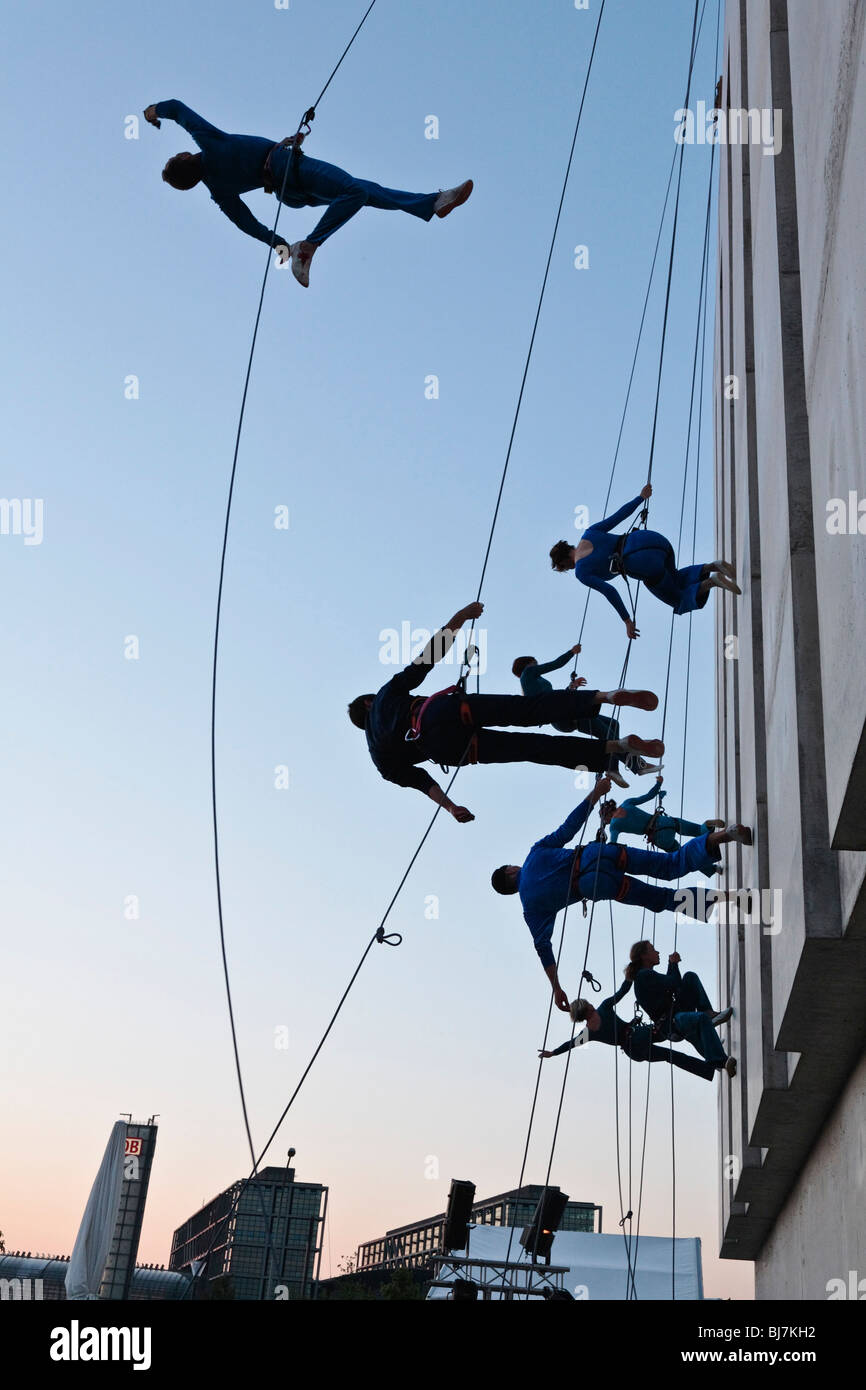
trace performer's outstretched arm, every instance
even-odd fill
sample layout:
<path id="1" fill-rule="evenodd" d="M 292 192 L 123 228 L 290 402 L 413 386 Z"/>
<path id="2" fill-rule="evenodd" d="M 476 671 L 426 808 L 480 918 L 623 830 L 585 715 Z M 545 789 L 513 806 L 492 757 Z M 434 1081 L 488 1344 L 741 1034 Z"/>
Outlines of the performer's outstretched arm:
<path id="1" fill-rule="evenodd" d="M 559 669 L 570 662 L 574 654 L 573 649 L 570 649 L 561 656 L 544 664 L 536 663 L 535 668 L 536 674 L 540 675 L 544 675 Z"/>
<path id="2" fill-rule="evenodd" d="M 592 525 L 591 529 L 609 532 L 631 515 L 643 502 L 643 495 L 639 496 L 626 504 L 608 517 Z"/>
<path id="3" fill-rule="evenodd" d="M 177 99 L 170 99 L 153 104 L 146 109 L 145 114 L 150 123 L 158 125 L 160 119 L 169 119 L 182 126 L 202 148 L 201 142 L 198 137 L 204 135 L 212 139 L 225 137 L 225 133 L 213 125 Z"/>
<path id="4" fill-rule="evenodd" d="M 630 621 L 630 615 L 616 589 L 608 582 L 596 575 L 589 574 L 581 577 L 583 582 L 586 586 L 596 590 L 604 595 L 608 601 L 616 610 L 626 624 Z"/>

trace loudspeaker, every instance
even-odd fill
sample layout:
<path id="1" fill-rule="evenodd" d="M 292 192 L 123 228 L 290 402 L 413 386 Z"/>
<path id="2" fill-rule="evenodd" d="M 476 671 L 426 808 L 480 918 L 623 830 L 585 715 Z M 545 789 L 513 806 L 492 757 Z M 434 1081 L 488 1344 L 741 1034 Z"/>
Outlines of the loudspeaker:
<path id="1" fill-rule="evenodd" d="M 453 1281 L 451 1298 L 455 1301 L 477 1301 L 478 1297 L 478 1285 L 472 1281 L 459 1278 Z"/>
<path id="2" fill-rule="evenodd" d="M 449 1195 L 442 1240 L 443 1251 L 462 1250 L 466 1248 L 468 1241 L 468 1228 L 471 1223 L 472 1211 L 476 1188 L 474 1183 L 462 1180 L 452 1180 Z"/>
<path id="3" fill-rule="evenodd" d="M 549 1260 L 554 1235 L 558 1228 L 569 1199 L 568 1194 L 563 1193 L 558 1187 L 548 1187 L 543 1192 L 539 1200 L 531 1226 L 525 1227 L 519 1242 L 533 1258 L 540 1257 Z"/>

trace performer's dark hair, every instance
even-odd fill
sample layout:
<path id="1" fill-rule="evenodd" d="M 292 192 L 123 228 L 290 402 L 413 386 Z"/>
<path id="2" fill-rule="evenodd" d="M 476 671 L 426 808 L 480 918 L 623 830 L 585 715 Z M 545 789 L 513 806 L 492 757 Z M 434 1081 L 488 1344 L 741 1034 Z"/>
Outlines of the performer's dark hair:
<path id="1" fill-rule="evenodd" d="M 358 728 L 363 730 L 366 726 L 368 711 L 366 701 L 375 698 L 371 693 L 366 695 L 361 695 L 352 700 L 348 706 L 348 712 L 351 722 Z"/>
<path id="2" fill-rule="evenodd" d="M 624 972 L 625 978 L 633 983 L 638 972 L 642 968 L 640 962 L 646 950 L 653 947 L 653 941 L 645 939 L 633 944 L 630 950 L 629 963 Z"/>
<path id="3" fill-rule="evenodd" d="M 175 189 L 182 190 L 189 190 L 199 182 L 201 178 L 198 159 L 182 159 L 178 154 L 168 160 L 162 171 L 162 179 Z"/>
<path id="4" fill-rule="evenodd" d="M 505 895 L 510 895 L 518 892 L 518 887 L 509 873 L 508 866 L 501 866 L 492 873 L 491 882 L 492 886 L 496 892 Z"/>
<path id="5" fill-rule="evenodd" d="M 560 540 L 549 550 L 552 567 L 556 572 L 565 572 L 573 568 L 571 556 L 572 546 L 566 541 Z"/>
<path id="6" fill-rule="evenodd" d="M 519 657 L 513 662 L 512 669 L 513 675 L 519 678 L 524 670 L 529 666 L 537 663 L 535 657 L 526 656 L 524 657 Z"/>

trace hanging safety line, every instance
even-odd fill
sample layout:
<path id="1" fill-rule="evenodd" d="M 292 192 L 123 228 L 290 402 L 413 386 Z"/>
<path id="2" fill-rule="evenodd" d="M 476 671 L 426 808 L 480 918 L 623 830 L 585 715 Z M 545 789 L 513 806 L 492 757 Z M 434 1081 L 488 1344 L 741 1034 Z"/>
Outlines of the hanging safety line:
<path id="1" fill-rule="evenodd" d="M 384 935 L 384 926 L 441 810 L 437 807 L 403 874 L 376 930 L 364 950 L 318 1044 L 267 1141 L 257 1156 L 252 1146 L 239 1060 L 226 957 L 219 880 L 215 782 L 215 772 L 213 776 L 214 827 L 221 943 L 237 1073 L 253 1166 L 250 1176 L 239 1189 L 226 1221 L 231 1219 L 244 1186 L 253 1178 L 278 1132 L 325 1043 L 374 942 L 397 945 L 399 941 Z M 567 166 L 522 376 L 520 388 L 477 591 L 480 596 L 490 554 L 543 302 L 590 75 L 606 0 L 602 0 L 596 27 Z M 269 255 L 262 286 L 245 383 L 231 476 L 221 566 L 214 650 L 214 690 L 212 702 L 212 769 L 214 765 L 214 719 L 217 651 L 220 609 L 228 527 L 242 422 L 253 356 L 270 260 Z M 318 98 L 317 105 L 374 5 L 373 0 Z M 448 794 L 469 752 L 470 742 L 445 789 Z M 310 107 L 300 123 L 298 133 L 315 115 L 315 107 Z M 284 189 L 290 166 L 287 161 L 281 193 Z M 474 623 L 467 644 L 467 653 L 471 648 Z M 276 232 L 280 206 L 272 231 Z M 460 680 L 465 684 L 466 674 Z"/>
<path id="2" fill-rule="evenodd" d="M 271 260 L 271 247 L 269 247 L 259 295 L 244 381 L 235 439 L 226 505 L 220 563 L 213 643 L 210 745 L 212 814 L 215 876 L 221 957 L 234 1060 L 244 1126 L 253 1167 L 251 1176 L 255 1177 L 258 1166 L 251 1131 L 240 1057 L 226 945 L 222 893 L 216 784 L 216 694 L 221 612 L 228 538 L 240 444 L 253 362 Z M 299 124 L 293 149 L 293 159 L 298 148 L 297 137 L 315 116 L 315 108 L 321 100 L 377 1 L 372 0 L 332 71 L 315 104 L 306 111 Z M 291 163 L 287 159 L 272 231 L 272 239 L 276 232 L 282 205 L 282 197 Z M 266 1257 L 273 1254 L 269 1243 Z"/>
<path id="3" fill-rule="evenodd" d="M 671 1203 L 672 1215 L 672 1299 L 676 1298 L 675 1272 L 676 1252 L 676 1150 L 674 1069 L 672 1064 L 670 1070 L 671 1100 L 671 1129 L 672 1185 Z M 700 383 L 698 421 L 698 438 L 696 456 L 695 505 L 692 544 L 692 564 L 695 558 L 698 497 L 701 456 L 701 441 L 703 414 L 703 395 L 706 355 L 706 334 L 707 312 L 705 301 Z M 688 734 L 690 694 L 690 679 L 693 614 L 690 612 L 687 643 L 683 744 L 683 763 L 680 800 L 680 813 L 682 817 L 684 802 L 685 762 Z M 674 926 L 674 950 L 676 953 L 678 938 L 678 924 L 675 915 Z"/>
<path id="4" fill-rule="evenodd" d="M 659 409 L 661 380 L 667 332 L 668 317 L 675 252 L 679 204 L 682 175 L 682 163 L 683 147 L 680 146 L 680 164 L 677 181 L 677 185 L 666 290 L 655 404 L 654 408 L 648 477 L 649 482 L 651 475 Z M 687 108 L 697 50 L 697 46 L 707 0 L 703 0 L 703 7 L 700 6 L 700 0 L 695 0 L 695 6 L 690 51 L 690 59 L 684 104 Z M 558 1134 L 571 1055 L 570 1049 L 566 1056 L 563 1078 L 554 1126 L 554 1131 L 544 1189 L 545 1194 L 548 1189 L 554 1154 Z M 518 1187 L 522 1184 L 531 1136 L 540 1083 L 542 1059 L 540 1059 L 533 1098 Z M 645 298 L 638 338 L 638 343 L 632 363 L 626 398 L 626 409 L 636 365 L 637 354 L 652 282 L 652 270 L 650 280 Z M 653 258 L 654 269 L 670 188 L 671 179 L 676 158 L 675 154 L 668 180 L 662 217 Z M 625 417 L 624 410 L 611 473 L 605 507 L 605 512 L 609 500 L 613 479 L 613 469 L 616 463 Z M 595 904 L 593 900 L 588 926 L 584 965 L 584 973 L 586 968 L 590 945 Z M 557 974 L 563 945 L 569 903 L 565 903 L 557 964 Z M 632 621 L 636 623 L 637 600 L 640 584 L 636 585 L 635 597 L 632 597 L 631 589 L 626 580 L 626 584 L 632 609 Z M 620 1194 L 620 1208 L 622 1213 L 620 1160 L 619 1151 L 619 1115 L 617 1098 L 617 1151 Z M 629 638 L 620 684 L 624 684 L 630 658 L 631 644 L 634 639 Z M 546 1049 L 553 1004 L 553 998 L 549 1001 L 543 1048 Z M 634 1273 L 628 1251 L 630 1236 L 627 1242 L 627 1261 L 631 1285 L 634 1290 Z M 587 595 L 581 627 L 580 641 L 582 637 L 590 595 Z M 648 501 L 640 516 L 640 524 L 646 525 Z M 667 687 L 669 680 L 670 657 L 669 655 L 665 697 L 665 718 L 667 701 Z M 513 1229 L 510 1235 L 506 1259 L 509 1259 L 513 1236 Z M 581 832 L 578 850 L 582 844 L 588 819 Z M 596 868 L 596 884 L 601 861 L 599 856 Z M 688 445 L 687 447 L 686 472 L 688 468 Z M 629 1218 L 623 1217 L 621 1225 Z M 631 1134 L 628 1142 L 631 1150 Z M 578 666 L 575 661 L 574 675 Z M 571 1031 L 574 1038 L 574 1024 Z M 619 1061 L 615 1057 L 615 1067 Z M 691 429 L 691 411 L 689 426 Z M 683 497 L 685 497 L 685 479 Z M 633 1296 L 637 1297 L 635 1288 Z"/>
<path id="5" fill-rule="evenodd" d="M 692 523 L 692 564 L 695 556 L 702 434 L 704 376 L 706 350 L 706 329 L 708 316 L 709 264 L 709 240 L 715 149 L 713 145 L 711 152 L 706 209 L 702 265 L 691 382 L 689 420 L 686 447 L 687 462 L 683 481 L 677 549 L 679 553 L 684 521 L 696 386 L 698 399 L 698 422 L 696 440 L 695 496 Z M 690 685 L 692 622 L 694 615 L 690 613 L 686 662 L 685 701 L 680 799 L 680 817 L 684 816 L 684 790 L 687 756 L 688 716 Z M 635 1251 L 639 1242 L 647 1136 L 650 1082 L 652 1071 L 651 1066 L 648 1071 L 635 1242 Z M 672 652 L 674 615 L 672 615 L 668 654 L 662 731 L 666 722 Z M 672 1163 L 674 1190 L 672 1205 L 674 1213 L 672 1227 L 675 1234 L 675 1152 L 672 1139 Z M 720 10 L 717 5 L 716 59 L 718 59 L 718 45 Z M 673 1126 L 673 1064 L 670 1062 Z M 676 947 L 678 926 L 675 915 L 674 928 L 674 951 Z M 698 383 L 697 372 L 699 358 L 701 364 L 700 379 Z M 675 1245 L 672 1245 L 672 1260 L 675 1261 Z M 675 1282 L 672 1275 L 672 1287 L 675 1296 Z M 653 941 L 655 934 L 655 921 L 653 927 Z"/>
<path id="6" fill-rule="evenodd" d="M 603 509 L 606 514 L 609 503 L 627 415 L 655 272 L 677 156 L 676 150 L 672 158 L 645 292 L 616 441 Z M 530 1110 L 530 1116 L 518 1184 L 518 1188 L 523 1181 L 539 1091 L 541 1074 L 541 1064 L 539 1064 Z M 579 643 L 582 638 L 592 591 L 586 595 L 580 628 Z M 546 1046 L 552 1009 L 552 999 L 549 1005 L 543 1045 Z M 688 83 L 690 83 L 696 52 L 694 43 L 690 55 Z M 557 961 L 557 970 L 564 940 L 565 918 L 564 914 Z M 570 1060 L 570 1054 L 566 1055 L 566 1071 Z M 577 662 L 575 661 L 573 676 L 577 674 Z M 511 1237 L 507 1257 L 510 1257 Z M 703 21 L 702 9 L 699 31 Z M 636 610 L 636 604 L 633 608 L 633 617 Z"/>
<path id="7" fill-rule="evenodd" d="M 571 170 L 606 1 L 601 0 L 598 16 L 589 57 L 564 177 L 549 247 L 542 281 L 509 437 L 489 534 L 483 560 L 475 602 L 480 600 L 498 518 L 534 345 L 537 332 Z M 473 620 L 467 643 L 467 651 L 471 647 L 474 628 Z"/>
<path id="8" fill-rule="evenodd" d="M 680 145 L 679 158 L 680 169 L 673 218 L 673 228 L 664 309 L 662 336 L 662 345 L 656 391 L 656 398 L 649 458 L 648 481 L 651 481 L 655 447 L 667 325 L 674 263 L 679 209 L 679 200 L 682 168 L 685 146 L 684 140 Z M 695 0 L 691 50 L 692 54 L 683 109 L 688 109 L 693 69 L 697 46 L 699 0 Z M 705 9 L 707 0 L 703 0 Z"/>
<path id="9" fill-rule="evenodd" d="M 615 1115 L 615 1128 L 618 1194 L 621 1217 L 619 1224 L 623 1235 L 627 1266 L 626 1291 L 626 1301 L 636 1297 L 635 1272 L 632 1262 L 631 1231 L 627 1233 L 625 1229 L 626 1222 L 631 1222 L 633 1215 L 631 1202 L 632 1148 L 631 1103 L 632 1060 L 629 1052 L 629 1115 L 628 1136 L 629 1156 L 628 1165 L 629 1183 L 628 1212 L 624 1208 L 622 1182 L 621 1148 L 619 1114 L 619 1079 L 618 1058 L 619 1046 L 614 1047 Z M 612 978 L 617 979 L 617 968 L 612 901 L 609 900 L 612 970 Z"/>
<path id="10" fill-rule="evenodd" d="M 547 1193 L 573 1048 L 566 1052 L 554 1130 L 554 1134 L 541 1200 Z M 544 1058 L 539 1058 L 535 1086 L 517 1188 L 522 1187 L 528 1156 Z M 589 916 L 586 945 L 581 973 L 581 981 L 586 975 L 596 901 L 595 895 L 602 861 L 598 854 L 596 862 L 593 896 Z M 567 895 L 564 909 L 556 961 L 557 979 L 564 943 L 569 904 Z M 542 1050 L 546 1050 L 554 1002 L 554 995 L 552 990 L 548 1006 Z M 618 688 L 622 688 L 629 663 L 632 639 L 629 639 Z M 590 817 L 588 813 L 581 830 L 575 854 L 580 854 Z M 510 1260 L 515 1228 L 511 1226 L 506 1254 L 506 1265 Z M 572 1021 L 571 1039 L 574 1038 L 576 1024 Z M 597 774 L 596 783 L 603 774 Z M 526 1297 L 528 1302 L 529 1292 L 527 1287 Z M 518 1278 L 515 1270 L 514 1281 Z"/>
<path id="11" fill-rule="evenodd" d="M 679 552 L 682 536 L 688 475 L 696 374 L 698 355 L 698 346 L 701 334 L 701 313 L 706 324 L 705 286 L 708 266 L 710 209 L 712 197 L 712 181 L 715 150 L 713 145 L 711 152 L 702 261 L 702 271 L 698 302 L 698 311 L 690 397 L 690 405 L 686 446 L 686 467 L 684 472 L 677 544 L 677 554 Z M 648 1123 L 649 1095 L 652 1067 L 648 1066 L 646 1088 L 646 1101 L 644 1113 L 638 1212 L 635 1235 L 635 1268 L 637 1258 Z M 661 738 L 665 739 L 675 614 L 671 618 L 665 682 Z M 694 40 L 686 101 L 687 107 L 691 76 L 691 72 L 696 56 L 697 45 L 703 24 L 706 0 L 704 0 Z M 674 230 L 665 307 L 665 322 L 667 317 L 670 294 L 671 275 L 670 271 L 673 263 L 675 230 Z M 661 378 L 661 359 L 660 362 L 653 430 L 655 436 Z M 695 509 L 692 549 L 692 562 L 694 562 L 696 525 L 697 517 L 697 484 L 696 480 Z M 716 68 L 718 63 L 720 7 L 717 3 L 716 36 Z M 682 776 L 680 815 L 682 816 L 684 800 L 685 754 L 684 750 Z M 631 1155 L 632 1139 L 632 1109 L 629 1103 L 629 1150 Z M 631 1092 L 632 1060 L 629 1056 L 629 1087 Z M 631 1279 L 634 1298 L 638 1298 L 633 1273 Z M 689 624 L 689 671 L 690 667 L 691 614 Z M 671 1064 L 672 1107 L 673 1103 L 673 1064 Z M 631 1157 L 629 1163 L 629 1188 L 631 1192 Z M 619 1135 L 619 1112 L 617 1107 L 616 1127 Z M 661 797 L 657 801 L 656 815 L 661 809 Z M 646 915 L 646 908 L 642 912 L 642 930 Z M 653 923 L 653 942 L 655 938 L 655 917 Z M 677 199 L 678 204 L 680 182 L 678 178 Z M 675 1261 L 675 1246 L 672 1245 L 673 1257 Z M 663 333 L 662 358 L 664 350 L 664 337 Z M 687 700 L 689 677 L 687 673 Z M 675 1216 L 673 1224 L 675 1230 Z"/>

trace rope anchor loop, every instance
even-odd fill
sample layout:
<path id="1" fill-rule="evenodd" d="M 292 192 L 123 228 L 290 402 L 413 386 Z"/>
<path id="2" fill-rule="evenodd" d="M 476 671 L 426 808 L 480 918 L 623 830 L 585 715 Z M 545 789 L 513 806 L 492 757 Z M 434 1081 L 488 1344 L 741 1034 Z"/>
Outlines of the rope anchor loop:
<path id="1" fill-rule="evenodd" d="M 618 1224 L 621 1227 L 623 1227 L 626 1221 L 632 1219 L 633 1215 L 633 1211 L 629 1210 L 621 1219 Z"/>
<path id="2" fill-rule="evenodd" d="M 600 992 L 601 988 L 601 983 L 595 979 L 589 970 L 583 970 L 581 979 L 586 981 L 595 992 Z"/>
<path id="3" fill-rule="evenodd" d="M 395 947 L 401 945 L 403 939 L 401 934 L 394 932 L 395 933 L 386 934 L 383 927 L 378 927 L 376 934 L 376 941 L 380 944 L 384 944 Z"/>

